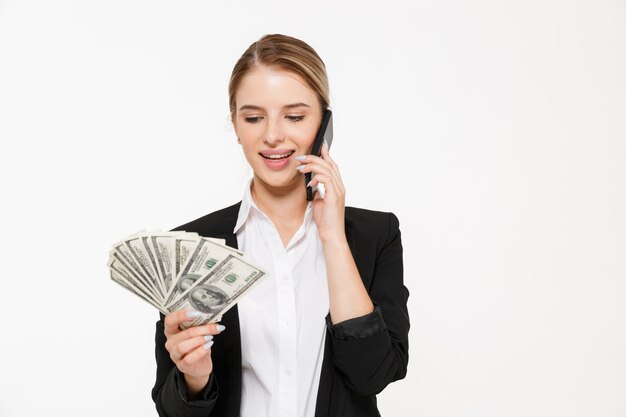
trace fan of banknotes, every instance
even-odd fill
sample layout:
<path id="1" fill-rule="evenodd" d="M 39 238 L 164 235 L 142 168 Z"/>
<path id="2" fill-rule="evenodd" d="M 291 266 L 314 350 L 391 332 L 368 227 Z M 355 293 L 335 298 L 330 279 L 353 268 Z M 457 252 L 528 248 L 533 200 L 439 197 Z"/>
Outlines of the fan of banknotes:
<path id="1" fill-rule="evenodd" d="M 164 314 L 183 309 L 199 311 L 204 314 L 185 326 L 193 326 L 220 321 L 223 314 L 230 308 L 265 275 L 263 271 L 246 260 L 243 253 L 225 245 L 223 240 L 199 236 L 195 233 L 183 232 L 139 232 L 114 244 L 110 252 L 109 265 L 111 279 L 154 306 Z"/>

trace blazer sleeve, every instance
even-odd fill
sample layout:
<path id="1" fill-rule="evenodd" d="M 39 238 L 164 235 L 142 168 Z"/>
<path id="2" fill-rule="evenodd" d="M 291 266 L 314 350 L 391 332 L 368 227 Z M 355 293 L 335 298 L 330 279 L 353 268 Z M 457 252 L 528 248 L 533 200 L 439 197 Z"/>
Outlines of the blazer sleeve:
<path id="1" fill-rule="evenodd" d="M 376 307 L 372 313 L 333 325 L 327 316 L 327 325 L 332 344 L 334 365 L 342 373 L 349 388 L 361 395 L 370 395 L 379 393 L 391 382 L 405 377 L 408 363 L 408 333 L 410 325 L 407 304 L 409 293 L 403 282 L 403 266 L 401 238 L 398 219 L 393 213 L 387 213 L 387 232 L 373 254 L 375 258 L 371 280 L 365 279 L 370 297 Z"/>
<path id="2" fill-rule="evenodd" d="M 164 317 L 161 313 L 160 320 L 156 323 L 155 344 L 155 353 L 157 365 L 157 375 L 155 384 L 152 390 L 152 397 L 155 403 L 159 417 L 203 417 L 210 416 L 218 397 L 218 385 L 215 376 L 211 375 L 208 383 L 197 399 L 189 400 L 184 376 L 171 360 L 165 346 L 166 339 L 164 333 Z"/>

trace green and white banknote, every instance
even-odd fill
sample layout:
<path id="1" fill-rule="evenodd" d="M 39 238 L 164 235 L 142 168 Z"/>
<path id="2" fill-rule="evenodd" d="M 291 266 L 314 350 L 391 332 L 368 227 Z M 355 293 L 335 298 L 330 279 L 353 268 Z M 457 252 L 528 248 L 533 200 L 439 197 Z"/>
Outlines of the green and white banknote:
<path id="1" fill-rule="evenodd" d="M 223 314 L 234 305 L 265 275 L 264 271 L 247 261 L 243 253 L 225 245 L 225 240 L 199 236 L 195 233 L 183 232 L 142 231 L 132 235 L 114 244 L 111 249 L 108 265 L 111 279 L 153 306 L 164 314 L 183 309 L 195 310 L 204 314 L 192 322 L 191 326 L 220 321 Z"/>

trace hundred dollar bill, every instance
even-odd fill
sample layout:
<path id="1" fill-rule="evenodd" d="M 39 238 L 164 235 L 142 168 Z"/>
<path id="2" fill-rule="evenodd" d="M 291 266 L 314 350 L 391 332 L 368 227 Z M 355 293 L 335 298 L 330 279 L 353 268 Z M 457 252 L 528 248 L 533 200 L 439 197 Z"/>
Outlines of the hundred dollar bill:
<path id="1" fill-rule="evenodd" d="M 225 239 L 214 238 L 210 237 L 205 237 L 205 239 L 207 239 L 217 244 L 224 246 L 226 246 Z"/>
<path id="2" fill-rule="evenodd" d="M 120 260 L 124 265 L 127 270 L 132 270 L 137 278 L 147 287 L 150 288 L 159 301 L 163 301 L 163 296 L 159 293 L 155 278 L 144 272 L 138 261 L 137 262 L 130 248 L 126 245 L 125 241 L 120 241 L 113 245 L 112 254 L 117 254 Z"/>
<path id="3" fill-rule="evenodd" d="M 156 301 L 148 290 L 139 282 L 134 279 L 132 273 L 127 270 L 117 259 L 113 258 L 108 263 L 111 273 L 111 279 L 158 309 L 165 314 L 168 312 Z"/>
<path id="4" fill-rule="evenodd" d="M 188 237 L 185 235 L 175 236 L 173 244 L 174 246 L 174 251 L 172 259 L 174 268 L 173 271 L 173 279 L 179 276 L 180 272 L 185 264 L 189 255 L 192 253 L 200 241 L 200 237 Z M 170 288 L 171 293 L 172 288 Z"/>
<path id="5" fill-rule="evenodd" d="M 173 240 L 172 237 L 165 234 L 151 235 L 147 241 L 149 249 L 153 254 L 156 262 L 156 269 L 164 291 L 164 296 L 166 295 L 171 287 L 173 278 L 173 262 L 172 262 L 174 250 Z"/>
<path id="6" fill-rule="evenodd" d="M 124 269 L 133 279 L 132 283 L 133 283 L 139 288 L 148 293 L 152 299 L 156 301 L 158 304 L 162 304 L 162 299 L 160 296 L 147 280 L 140 274 L 139 274 L 137 270 L 131 266 L 126 257 L 122 256 L 117 250 L 113 250 L 110 255 L 110 262 L 117 261 L 116 265 L 121 265 Z"/>
<path id="7" fill-rule="evenodd" d="M 152 233 L 148 236 L 147 245 L 155 260 L 155 267 L 162 285 L 164 297 L 168 294 L 175 283 L 175 273 L 176 259 L 180 262 L 186 261 L 190 250 L 196 243 L 200 239 L 197 233 L 184 232 L 180 231 L 170 232 L 159 232 Z M 206 238 L 222 245 L 226 244 L 224 239 Z M 175 238 L 178 238 L 179 246 L 178 254 L 175 260 L 176 246 Z"/>
<path id="8" fill-rule="evenodd" d="M 225 307 L 214 313 L 209 314 L 205 306 L 204 316 L 195 322 L 219 321 L 224 311 L 231 307 L 242 294 L 264 275 L 262 271 L 247 262 L 242 252 L 226 246 L 223 239 L 201 237 L 196 233 L 180 231 L 169 232 L 157 231 L 140 231 L 113 245 L 108 264 L 112 280 L 152 305 L 164 314 L 182 308 L 193 308 L 203 311 L 200 304 L 212 297 L 226 300 Z M 224 273 L 233 269 L 242 270 L 238 273 L 234 272 L 225 278 L 229 285 L 231 292 L 226 291 L 227 287 L 220 289 L 219 283 L 212 287 L 199 287 L 215 269 Z M 246 282 L 239 283 L 238 277 L 246 275 Z M 192 295 L 194 299 L 188 300 L 188 295 Z"/>
<path id="9" fill-rule="evenodd" d="M 216 265 L 206 276 L 197 278 L 181 295 L 174 303 L 166 306 L 167 310 L 171 312 L 183 309 L 189 309 L 205 313 L 186 326 L 195 326 L 215 321 L 236 303 L 240 297 L 253 287 L 265 274 L 265 272 L 250 264 L 235 254 L 230 254 L 220 263 Z"/>
<path id="10" fill-rule="evenodd" d="M 228 255 L 233 254 L 242 255 L 241 252 L 227 246 L 222 245 L 208 238 L 201 237 L 193 251 L 189 256 L 183 268 L 179 271 L 174 284 L 170 290 L 163 304 L 167 307 L 170 304 L 176 301 L 181 294 L 191 285 L 190 281 L 207 275 L 214 266 L 224 260 Z"/>
<path id="11" fill-rule="evenodd" d="M 148 247 L 148 236 L 142 234 L 137 236 L 126 239 L 124 242 L 134 257 L 134 258 L 144 274 L 150 281 L 153 287 L 162 300 L 166 294 L 156 268 L 155 257 Z"/>
<path id="12" fill-rule="evenodd" d="M 146 242 L 149 251 L 152 253 L 155 260 L 155 266 L 163 291 L 164 298 L 172 287 L 175 276 L 174 269 L 174 257 L 175 249 L 174 238 L 178 236 L 182 238 L 185 236 L 191 240 L 199 240 L 197 233 L 179 232 L 168 232 L 158 231 L 150 234 Z"/>

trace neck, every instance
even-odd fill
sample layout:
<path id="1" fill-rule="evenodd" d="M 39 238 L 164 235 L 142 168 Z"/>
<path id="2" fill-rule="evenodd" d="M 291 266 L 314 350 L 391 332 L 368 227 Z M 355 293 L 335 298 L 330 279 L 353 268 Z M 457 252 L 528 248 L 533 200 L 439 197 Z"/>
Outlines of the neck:
<path id="1" fill-rule="evenodd" d="M 276 226 L 288 224 L 301 224 L 308 204 L 304 184 L 293 185 L 279 188 L 275 187 L 269 187 L 260 180 L 255 177 L 252 184 L 252 196 L 258 208 L 265 213 Z"/>

